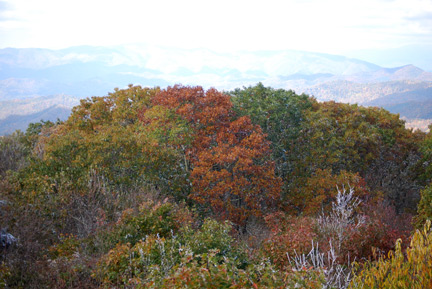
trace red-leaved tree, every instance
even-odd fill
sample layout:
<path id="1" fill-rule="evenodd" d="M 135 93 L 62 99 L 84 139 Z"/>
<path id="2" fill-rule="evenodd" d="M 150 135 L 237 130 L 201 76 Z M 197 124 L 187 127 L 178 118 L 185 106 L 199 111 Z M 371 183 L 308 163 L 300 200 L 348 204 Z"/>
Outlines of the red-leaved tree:
<path id="1" fill-rule="evenodd" d="M 206 205 L 219 217 L 230 220 L 239 225 L 244 225 L 250 216 L 260 216 L 263 210 L 273 206 L 279 197 L 281 185 L 281 181 L 274 173 L 274 164 L 270 158 L 269 144 L 259 126 L 253 124 L 248 116 L 237 118 L 232 109 L 232 104 L 229 96 L 212 88 L 206 91 L 199 87 L 190 87 L 177 85 L 160 91 L 152 99 L 152 106 L 160 105 L 174 111 L 188 123 L 193 133 L 191 145 L 186 149 L 186 155 L 190 164 L 190 173 L 192 188 L 190 198 L 201 204 Z"/>

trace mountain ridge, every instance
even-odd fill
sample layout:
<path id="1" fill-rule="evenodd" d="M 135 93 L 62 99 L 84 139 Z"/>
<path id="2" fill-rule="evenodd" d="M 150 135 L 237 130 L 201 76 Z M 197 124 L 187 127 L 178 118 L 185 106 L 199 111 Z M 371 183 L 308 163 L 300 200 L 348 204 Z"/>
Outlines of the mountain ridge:
<path id="1" fill-rule="evenodd" d="M 25 131 L 29 123 L 36 123 L 42 120 L 49 121 L 47 120 L 54 121 L 58 119 L 62 120 L 66 120 L 69 116 L 71 112 L 70 108 L 68 108 L 56 105 L 52 106 L 37 112 L 29 114 L 23 115 L 17 115 L 15 114 L 9 115 L 5 118 L 0 120 L 0 136 L 10 134 L 17 130 Z"/>
<path id="2" fill-rule="evenodd" d="M 393 98 L 402 93 L 410 99 L 420 94 L 430 93 L 428 88 L 432 86 L 432 73 L 410 64 L 396 67 L 384 67 L 362 60 L 339 55 L 293 50 L 269 51 L 243 51 L 219 53 L 206 49 L 187 50 L 136 44 L 122 46 L 103 47 L 93 46 L 79 46 L 56 50 L 37 48 L 10 48 L 0 49 L 0 101 L 7 101 L 15 99 L 33 99 L 35 107 L 37 99 L 54 95 L 66 95 L 77 98 L 106 95 L 116 87 L 124 88 L 131 83 L 148 87 L 160 86 L 164 87 L 180 83 L 187 85 L 199 85 L 205 88 L 214 87 L 218 89 L 229 90 L 239 87 L 254 85 L 259 82 L 275 88 L 291 89 L 299 93 L 306 93 L 314 96 L 319 100 L 331 100 L 368 105 L 373 105 L 372 101 L 381 98 L 382 107 L 389 107 Z M 33 109 L 26 113 L 36 113 Z M 74 106 L 70 103 L 66 107 Z"/>

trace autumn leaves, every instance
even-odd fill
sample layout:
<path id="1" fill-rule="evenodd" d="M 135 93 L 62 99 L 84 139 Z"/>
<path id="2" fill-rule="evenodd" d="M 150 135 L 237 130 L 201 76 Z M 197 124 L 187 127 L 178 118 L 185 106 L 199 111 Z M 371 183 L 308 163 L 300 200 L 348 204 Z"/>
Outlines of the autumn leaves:
<path id="1" fill-rule="evenodd" d="M 160 120 L 158 118 L 148 119 L 148 112 L 159 106 L 171 111 L 187 122 L 187 126 L 190 127 L 192 141 L 185 149 L 186 158 L 190 168 L 190 179 L 192 186 L 189 197 L 198 203 L 205 206 L 218 216 L 224 219 L 228 219 L 239 225 L 244 224 L 249 217 L 261 215 L 264 209 L 269 209 L 279 197 L 281 188 L 281 181 L 274 173 L 274 164 L 271 160 L 269 144 L 259 126 L 253 124 L 248 116 L 236 117 L 229 96 L 214 89 L 205 91 L 200 87 L 185 87 L 178 85 L 159 91 L 152 100 L 152 106 L 144 109 L 141 114 L 141 119 L 147 126 Z"/>
<path id="2" fill-rule="evenodd" d="M 241 226 L 252 216 L 264 216 L 277 208 L 290 214 L 314 215 L 324 210 L 334 199 L 337 185 L 354 186 L 357 196 L 364 197 L 371 192 L 382 192 L 385 200 L 394 202 L 398 210 L 413 209 L 414 191 L 418 186 L 415 178 L 410 177 L 419 157 L 418 144 L 423 135 L 405 129 L 401 120 L 383 110 L 330 102 L 321 104 L 311 97 L 280 89 L 276 90 L 259 84 L 253 87 L 238 89 L 227 94 L 213 89 L 176 85 L 165 89 L 134 86 L 121 90 L 117 89 L 105 97 L 94 97 L 80 102 L 68 120 L 52 129 L 39 143 L 44 152 L 44 161 L 36 166 L 46 168 L 46 174 L 57 181 L 58 189 L 64 187 L 67 194 L 72 190 L 82 192 L 86 190 L 90 169 L 98 173 L 115 193 L 126 195 L 129 187 L 133 188 L 146 184 L 179 201 L 186 200 L 203 211 Z M 382 182 L 384 176 L 395 176 L 396 181 Z M 57 176 L 60 171 L 69 172 L 59 181 Z"/>

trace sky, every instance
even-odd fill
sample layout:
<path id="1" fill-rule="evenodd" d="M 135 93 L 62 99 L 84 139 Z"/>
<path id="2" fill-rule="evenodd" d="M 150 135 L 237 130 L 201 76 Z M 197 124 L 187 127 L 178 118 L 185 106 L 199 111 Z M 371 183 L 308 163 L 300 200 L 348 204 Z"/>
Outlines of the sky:
<path id="1" fill-rule="evenodd" d="M 93 45 L 102 46 L 132 43 L 143 43 L 188 49 L 195 48 L 206 48 L 218 52 L 292 49 L 344 55 L 355 55 L 363 51 L 383 51 L 407 46 L 414 47 L 432 47 L 432 0 L 290 0 L 283 1 L 203 0 L 125 0 L 119 1 L 103 0 L 0 0 L 0 48 L 11 47 L 33 47 L 57 49 L 81 45 Z"/>

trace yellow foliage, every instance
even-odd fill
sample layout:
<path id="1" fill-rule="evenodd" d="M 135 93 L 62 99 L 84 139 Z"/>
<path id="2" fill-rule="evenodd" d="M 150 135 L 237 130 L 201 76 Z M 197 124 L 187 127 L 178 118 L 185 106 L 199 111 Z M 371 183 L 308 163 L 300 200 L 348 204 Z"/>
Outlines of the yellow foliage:
<path id="1" fill-rule="evenodd" d="M 401 248 L 401 241 L 397 240 L 395 252 L 390 252 L 387 259 L 382 258 L 377 262 L 366 264 L 364 269 L 355 277 L 351 284 L 350 288 L 432 288 L 432 239 L 431 222 L 428 220 L 424 226 L 423 230 L 417 230 L 413 236 L 409 247 L 404 254 Z"/>

